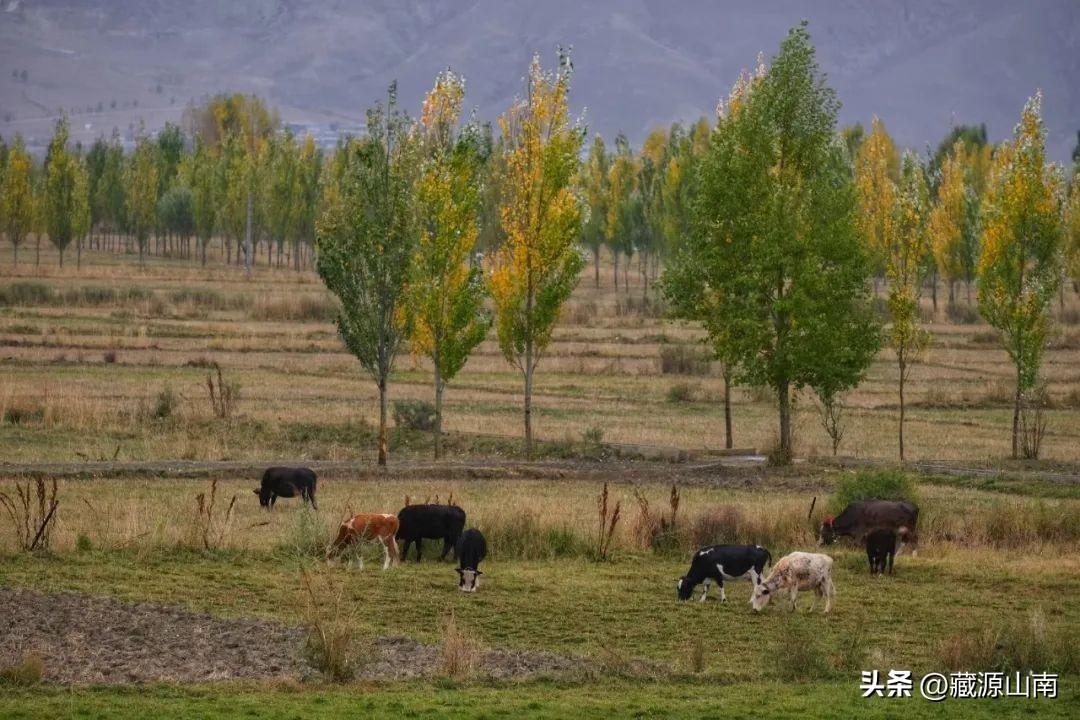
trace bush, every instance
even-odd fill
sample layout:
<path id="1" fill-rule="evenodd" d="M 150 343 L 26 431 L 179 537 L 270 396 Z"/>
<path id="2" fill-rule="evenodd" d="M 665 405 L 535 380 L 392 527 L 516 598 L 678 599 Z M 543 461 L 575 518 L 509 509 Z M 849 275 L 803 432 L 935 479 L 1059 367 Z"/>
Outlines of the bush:
<path id="1" fill-rule="evenodd" d="M 669 403 L 685 403 L 692 402 L 697 391 L 697 387 L 687 383 L 676 383 L 669 388 L 665 397 Z"/>
<path id="2" fill-rule="evenodd" d="M 588 444 L 594 445 L 598 445 L 602 442 L 604 433 L 603 429 L 597 426 L 592 426 L 583 431 L 583 441 Z"/>
<path id="3" fill-rule="evenodd" d="M 114 350 L 107 350 L 103 355 L 103 360 L 105 364 L 115 364 L 117 361 L 117 352 Z"/>
<path id="4" fill-rule="evenodd" d="M 29 686 L 38 684 L 42 679 L 44 672 L 44 664 L 40 656 L 32 653 L 26 655 L 20 660 L 0 670 L 0 685 Z"/>
<path id="5" fill-rule="evenodd" d="M 166 385 L 156 396 L 153 412 L 153 418 L 160 420 L 169 418 L 179 405 L 179 398 L 173 391 L 170 386 Z"/>
<path id="6" fill-rule="evenodd" d="M 433 431 L 435 426 L 435 409 L 432 403 L 424 401 L 395 401 L 393 411 L 393 419 L 396 427 L 425 431 Z"/>
<path id="7" fill-rule="evenodd" d="M 673 344 L 660 347 L 661 374 L 704 375 L 709 375 L 711 366 L 711 360 L 709 355 L 704 349 L 684 344 Z"/>
<path id="8" fill-rule="evenodd" d="M 44 409 L 38 405 L 28 405 L 26 406 L 10 406 L 4 409 L 3 419 L 5 423 L 13 425 L 21 425 L 38 424 L 44 421 Z"/>
<path id="9" fill-rule="evenodd" d="M 966 304 L 953 303 L 946 306 L 946 315 L 949 320 L 956 324 L 976 324 L 982 321 L 976 307 Z"/>
<path id="10" fill-rule="evenodd" d="M 834 515 L 843 510 L 849 503 L 859 500 L 905 500 L 918 504 L 918 494 L 913 480 L 904 472 L 897 470 L 861 470 L 855 473 L 844 476 L 837 484 L 830 501 L 830 508 Z"/>

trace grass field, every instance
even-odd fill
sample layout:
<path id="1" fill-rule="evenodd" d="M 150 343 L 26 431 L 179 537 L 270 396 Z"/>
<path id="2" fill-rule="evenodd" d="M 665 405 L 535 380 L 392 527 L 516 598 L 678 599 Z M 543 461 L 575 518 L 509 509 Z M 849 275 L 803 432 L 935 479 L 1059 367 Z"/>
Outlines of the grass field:
<path id="1" fill-rule="evenodd" d="M 283 500 L 272 514 L 257 508 L 254 473 L 216 470 L 217 510 L 208 534 L 196 512 L 196 494 L 210 492 L 210 479 L 123 470 L 125 462 L 162 460 L 367 461 L 374 455 L 375 388 L 341 347 L 329 318 L 333 307 L 315 276 L 259 268 L 249 281 L 232 269 L 155 260 L 140 271 L 128 260 L 91 255 L 83 269 L 58 272 L 48 255 L 39 276 L 27 265 L 16 275 L 0 251 L 0 449 L 6 462 L 114 460 L 118 469 L 59 480 L 60 505 L 48 552 L 18 553 L 15 526 L 0 522 L 0 585 L 170 604 L 224 618 L 264 618 L 304 626 L 312 619 L 302 600 L 304 571 L 340 583 L 359 639 L 403 635 L 437 646 L 446 642 L 445 619 L 452 615 L 465 638 L 479 647 L 545 652 L 582 659 L 588 671 L 499 681 L 473 676 L 333 683 L 320 679 L 61 687 L 0 685 L 0 717 L 501 717 L 771 717 L 1076 716 L 1080 701 L 1080 483 L 1080 303 L 1070 293 L 1044 370 L 1053 403 L 1042 461 L 1007 462 L 1011 366 L 985 324 L 953 324 L 942 309 L 930 325 L 935 341 L 914 374 L 908 440 L 912 458 L 1011 471 L 1009 477 L 951 475 L 919 478 L 920 546 L 918 557 L 900 556 L 894 577 L 872 577 L 858 548 L 835 545 L 837 600 L 831 615 L 775 607 L 753 614 L 746 583 L 731 584 L 727 601 L 677 603 L 674 586 L 695 546 L 714 541 L 760 542 L 779 556 L 815 547 L 814 528 L 846 471 L 815 459 L 829 454 L 809 396 L 799 402 L 796 448 L 809 461 L 787 470 L 612 460 L 584 435 L 598 427 L 604 441 L 702 450 L 723 447 L 722 380 L 698 360 L 697 330 L 642 310 L 640 285 L 614 292 L 607 267 L 599 290 L 585 274 L 538 374 L 537 429 L 552 463 L 525 463 L 518 457 L 520 378 L 487 340 L 446 394 L 452 463 L 426 466 L 431 441 L 423 432 L 396 431 L 387 474 L 338 469 L 320 474 L 318 513 Z M 352 511 L 396 512 L 407 498 L 458 502 L 492 544 L 480 593 L 458 594 L 452 565 L 430 560 L 381 572 L 379 552 L 367 549 L 364 569 L 327 568 L 318 555 L 339 521 Z M 1063 672 L 1057 700 L 863 700 L 858 689 L 860 670 L 1029 669 Z M 885 352 L 850 399 L 852 415 L 841 453 L 885 462 L 895 457 L 895 370 Z M 776 413 L 767 395 L 753 388 L 736 390 L 736 446 L 769 447 Z M 204 382 L 213 361 L 241 388 L 237 414 L 224 420 L 211 413 Z M 596 560 L 597 496 L 605 480 L 621 510 L 609 560 Z M 428 399 L 431 392 L 424 364 L 402 357 L 390 392 L 395 399 Z M 668 508 L 671 484 L 681 487 L 676 534 L 665 544 L 650 542 L 647 528 Z M 678 362 L 699 368 L 691 375 L 663 371 Z M 14 478 L 0 478 L 0 490 L 11 492 Z"/>

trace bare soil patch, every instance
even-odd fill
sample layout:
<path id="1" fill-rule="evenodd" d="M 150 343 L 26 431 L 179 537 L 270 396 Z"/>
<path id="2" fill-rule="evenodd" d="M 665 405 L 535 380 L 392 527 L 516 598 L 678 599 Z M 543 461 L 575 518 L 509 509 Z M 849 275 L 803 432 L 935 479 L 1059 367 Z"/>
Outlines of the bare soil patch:
<path id="1" fill-rule="evenodd" d="M 245 678 L 301 677 L 316 674 L 302 659 L 305 630 L 259 619 L 224 619 L 174 606 L 123 602 L 107 598 L 68 593 L 51 595 L 18 588 L 0 588 L 0 607 L 6 608 L 0 620 L 0 667 L 11 665 L 32 652 L 44 661 L 44 681 L 57 684 L 122 684 L 160 682 L 199 682 Z M 375 657 L 360 670 L 361 678 L 406 678 L 434 674 L 440 649 L 403 637 L 377 638 Z M 581 669 L 583 660 L 547 653 L 494 649 L 483 652 L 478 674 L 498 678 Z"/>

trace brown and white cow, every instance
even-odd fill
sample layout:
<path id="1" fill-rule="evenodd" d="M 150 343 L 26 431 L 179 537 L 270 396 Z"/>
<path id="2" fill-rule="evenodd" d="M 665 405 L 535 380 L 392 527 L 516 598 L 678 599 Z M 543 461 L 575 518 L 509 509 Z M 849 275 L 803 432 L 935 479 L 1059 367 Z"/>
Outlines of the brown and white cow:
<path id="1" fill-rule="evenodd" d="M 754 610 L 759 611 L 765 607 L 774 596 L 788 595 L 792 612 L 796 609 L 796 596 L 799 591 L 815 591 L 816 595 L 811 606 L 812 612 L 819 596 L 825 598 L 825 613 L 830 612 L 835 590 L 832 579 L 833 559 L 826 555 L 801 552 L 793 552 L 776 562 L 768 578 L 754 587 L 751 603 Z"/>
<path id="2" fill-rule="evenodd" d="M 383 571 L 400 560 L 396 537 L 399 527 L 399 521 L 395 515 L 389 514 L 361 513 L 355 515 L 341 523 L 337 537 L 327 551 L 326 557 L 328 561 L 338 556 L 348 547 L 357 541 L 378 541 L 382 546 L 384 553 Z M 361 569 L 364 561 L 360 557 Z"/>

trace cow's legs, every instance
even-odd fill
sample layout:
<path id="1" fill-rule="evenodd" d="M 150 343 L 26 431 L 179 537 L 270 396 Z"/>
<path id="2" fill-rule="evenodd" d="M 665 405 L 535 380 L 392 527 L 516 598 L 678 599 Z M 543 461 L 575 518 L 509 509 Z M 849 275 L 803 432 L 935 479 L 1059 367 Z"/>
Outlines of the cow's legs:
<path id="1" fill-rule="evenodd" d="M 705 602 L 709 589 L 711 580 L 708 578 L 706 578 L 703 583 L 703 591 L 701 597 L 699 598 L 699 602 Z"/>
<path id="2" fill-rule="evenodd" d="M 389 537 L 384 539 L 386 549 L 387 549 L 390 556 L 390 564 L 392 565 L 400 562 L 400 556 L 395 536 L 391 535 Z"/>
<path id="3" fill-rule="evenodd" d="M 790 609 L 792 613 L 796 610 L 797 596 L 797 588 L 793 587 L 789 593 Z"/>
<path id="4" fill-rule="evenodd" d="M 401 557 L 403 562 L 407 561 L 407 558 L 411 541 L 411 540 L 405 537 L 402 547 Z"/>
<path id="5" fill-rule="evenodd" d="M 723 580 L 722 578 L 718 580 L 718 585 L 720 590 L 721 602 L 726 603 L 726 594 Z"/>
<path id="6" fill-rule="evenodd" d="M 454 547 L 450 537 L 448 536 L 443 538 L 443 549 L 439 559 L 440 561 L 444 561 L 446 557 Z"/>
<path id="7" fill-rule="evenodd" d="M 381 543 L 384 555 L 384 561 L 382 569 L 385 570 L 389 567 L 390 563 L 390 553 L 388 545 L 389 541 L 385 538 L 381 538 Z"/>
<path id="8" fill-rule="evenodd" d="M 830 578 L 828 578 L 823 588 L 823 592 L 825 599 L 825 604 L 824 613 L 827 614 L 830 612 L 831 608 L 832 599 L 835 593 L 834 587 Z"/>
<path id="9" fill-rule="evenodd" d="M 272 494 L 270 499 L 269 508 L 269 509 L 273 509 L 274 506 L 276 502 L 277 496 L 276 494 Z"/>

